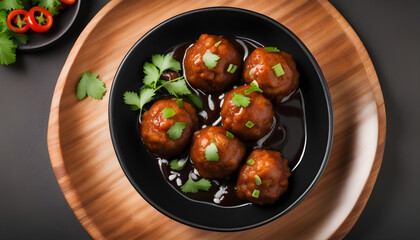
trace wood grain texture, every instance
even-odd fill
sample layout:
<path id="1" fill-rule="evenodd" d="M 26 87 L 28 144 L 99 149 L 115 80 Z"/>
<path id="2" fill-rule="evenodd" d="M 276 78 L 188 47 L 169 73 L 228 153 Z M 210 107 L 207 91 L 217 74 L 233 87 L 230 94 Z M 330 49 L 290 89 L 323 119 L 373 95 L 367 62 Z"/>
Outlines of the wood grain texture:
<path id="1" fill-rule="evenodd" d="M 380 169 L 385 143 L 385 108 L 379 82 L 372 63 L 361 41 L 348 23 L 328 1 L 282 0 L 271 2 L 255 0 L 229 1 L 216 0 L 210 1 L 185 0 L 178 1 L 113 0 L 98 13 L 81 34 L 70 53 L 59 77 L 52 102 L 48 132 L 48 145 L 52 166 L 65 197 L 81 223 L 94 239 L 282 239 L 340 239 L 345 236 L 357 220 L 369 197 Z M 161 22 L 182 12 L 209 6 L 231 6 L 249 9 L 272 17 L 293 31 L 306 45 L 319 63 L 328 83 L 333 103 L 334 115 L 334 141 L 330 160 L 320 181 L 304 201 L 289 213 L 277 220 L 256 229 L 231 233 L 210 232 L 189 227 L 172 220 L 160 213 L 143 200 L 126 178 L 118 162 L 111 142 L 108 121 L 108 94 L 100 101 L 89 98 L 79 102 L 75 96 L 75 87 L 82 73 L 88 71 L 98 73 L 109 89 L 116 71 L 122 59 L 133 44 L 146 32 Z"/>

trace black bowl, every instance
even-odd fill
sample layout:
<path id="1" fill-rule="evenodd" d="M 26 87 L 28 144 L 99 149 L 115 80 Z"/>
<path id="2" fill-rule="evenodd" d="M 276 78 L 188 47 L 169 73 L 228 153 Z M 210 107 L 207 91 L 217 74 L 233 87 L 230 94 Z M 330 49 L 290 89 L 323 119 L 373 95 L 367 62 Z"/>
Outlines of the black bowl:
<path id="1" fill-rule="evenodd" d="M 26 45 L 18 44 L 18 50 L 24 52 L 30 52 L 43 49 L 49 46 L 55 42 L 59 39 L 68 31 L 75 21 L 80 9 L 81 3 L 82 0 L 78 0 L 72 5 L 67 5 L 63 3 L 61 4 L 66 8 L 61 10 L 59 14 L 53 18 L 53 24 L 50 30 L 46 32 L 42 33 L 38 33 L 31 30 L 27 31 L 28 41 Z M 32 6 L 31 4 L 27 4 L 26 8 L 29 12 L 29 10 Z"/>
<path id="2" fill-rule="evenodd" d="M 302 42 L 289 30 L 281 24 L 272 19 L 258 13 L 242 9 L 223 7 L 215 7 L 196 10 L 178 15 L 160 24 L 148 32 L 132 47 L 123 60 L 115 76 L 110 94 L 109 115 L 111 135 L 116 154 L 125 173 L 134 187 L 151 205 L 164 214 L 184 224 L 204 229 L 218 231 L 237 231 L 256 227 L 269 222 L 283 215 L 298 205 L 313 188 L 320 178 L 327 163 L 331 149 L 333 133 L 333 117 L 331 101 L 327 85 L 320 68 L 312 55 Z M 141 84 L 141 80 L 143 75 L 141 66 L 150 59 L 153 54 L 163 53 L 173 46 L 196 39 L 203 33 L 246 37 L 255 40 L 267 46 L 277 46 L 293 55 L 301 75 L 300 88 L 305 99 L 305 111 L 307 123 L 307 141 L 302 160 L 291 176 L 289 188 L 286 192 L 274 205 L 261 207 L 252 204 L 234 208 L 225 208 L 189 200 L 171 187 L 163 177 L 156 162 L 152 160 L 146 149 L 142 143 L 137 130 L 137 113 L 130 111 L 128 106 L 123 103 L 123 92 L 128 91 L 138 91 Z"/>

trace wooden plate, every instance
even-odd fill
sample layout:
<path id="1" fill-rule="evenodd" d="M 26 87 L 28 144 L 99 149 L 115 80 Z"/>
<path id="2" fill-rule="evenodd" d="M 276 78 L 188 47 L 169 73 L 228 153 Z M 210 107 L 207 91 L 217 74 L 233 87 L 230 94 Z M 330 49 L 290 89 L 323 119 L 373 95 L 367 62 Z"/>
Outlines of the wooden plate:
<path id="1" fill-rule="evenodd" d="M 282 0 L 271 2 L 254 0 L 232 1 L 197 1 L 193 0 L 173 1 L 114 0 L 101 10 L 83 31 L 72 49 L 59 77 L 52 102 L 48 134 L 48 146 L 54 172 L 65 196 L 76 216 L 93 238 L 130 239 L 134 238 L 151 239 L 275 239 L 339 239 L 345 236 L 357 220 L 369 197 L 381 165 L 385 140 L 385 109 L 378 79 L 371 61 L 361 41 L 347 22 L 328 1 Z M 98 73 L 109 89 L 117 68 L 130 47 L 146 32 L 161 22 L 182 12 L 209 6 L 229 6 L 249 9 L 272 17 L 290 29 L 305 43 L 320 65 L 330 88 L 334 111 L 334 143 L 329 163 L 319 183 L 303 202 L 289 213 L 275 221 L 255 229 L 231 233 L 210 232 L 189 227 L 172 220 L 157 211 L 143 200 L 126 178 L 115 155 L 110 137 L 108 121 L 108 94 L 100 101 L 89 98 L 79 102 L 75 96 L 75 87 L 82 73 L 88 71 Z"/>

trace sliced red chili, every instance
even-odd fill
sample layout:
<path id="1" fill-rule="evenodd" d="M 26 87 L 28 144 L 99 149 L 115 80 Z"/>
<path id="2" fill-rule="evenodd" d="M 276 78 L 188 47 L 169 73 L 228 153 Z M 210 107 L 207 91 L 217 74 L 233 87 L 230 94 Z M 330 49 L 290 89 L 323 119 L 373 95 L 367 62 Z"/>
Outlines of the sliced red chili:
<path id="1" fill-rule="evenodd" d="M 77 0 L 60 0 L 61 2 L 65 4 L 70 5 L 74 4 L 76 1 Z"/>
<path id="2" fill-rule="evenodd" d="M 42 32 L 48 31 L 51 27 L 53 23 L 53 17 L 51 13 L 46 9 L 38 6 L 33 6 L 30 10 L 27 17 L 29 26 L 33 31 L 41 33 Z"/>
<path id="3" fill-rule="evenodd" d="M 27 21 L 28 13 L 28 12 L 22 9 L 18 9 L 11 11 L 8 15 L 7 20 L 7 24 L 8 28 L 14 32 L 19 33 L 24 33 L 29 30 L 29 25 Z"/>

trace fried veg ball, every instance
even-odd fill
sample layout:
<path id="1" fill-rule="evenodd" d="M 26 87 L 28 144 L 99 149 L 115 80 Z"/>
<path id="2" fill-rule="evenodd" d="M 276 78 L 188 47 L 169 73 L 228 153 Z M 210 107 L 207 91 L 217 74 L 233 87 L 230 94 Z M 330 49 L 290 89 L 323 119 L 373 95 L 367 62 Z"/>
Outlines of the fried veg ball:
<path id="1" fill-rule="evenodd" d="M 222 121 L 223 127 L 237 135 L 244 140 L 258 139 L 262 137 L 270 131 L 270 128 L 273 123 L 273 117 L 274 115 L 272 103 L 260 93 L 255 91 L 250 93 L 244 92 L 252 86 L 249 85 L 243 85 L 229 92 L 226 96 L 223 103 L 221 111 Z M 250 102 L 248 107 L 236 106 L 234 100 L 239 97 L 244 97 L 249 98 Z"/>
<path id="2" fill-rule="evenodd" d="M 298 88 L 299 80 L 299 74 L 296 68 L 296 64 L 291 55 L 283 51 L 277 52 L 269 52 L 264 48 L 260 47 L 253 51 L 246 59 L 243 72 L 243 78 L 248 84 L 255 80 L 258 82 L 260 88 L 264 91 L 263 94 L 268 98 L 279 102 L 286 96 Z M 280 63 L 284 73 L 282 76 L 277 76 L 273 67 Z"/>
<path id="3" fill-rule="evenodd" d="M 198 131 L 194 134 L 190 149 L 190 156 L 196 169 L 200 175 L 205 178 L 227 178 L 239 168 L 241 162 L 244 158 L 246 153 L 245 145 L 235 136 L 232 138 L 227 136 L 227 131 L 221 127 L 215 126 L 211 126 Z M 218 160 L 214 160 L 214 144 L 217 149 Z"/>
<path id="4" fill-rule="evenodd" d="M 250 155 L 246 164 L 240 169 L 237 184 L 237 189 L 236 191 L 237 195 L 240 199 L 247 200 L 255 204 L 263 205 L 266 204 L 272 204 L 288 189 L 288 179 L 291 173 L 287 169 L 287 160 L 281 157 L 281 153 L 273 150 L 260 149 L 256 149 Z"/>
<path id="5" fill-rule="evenodd" d="M 188 82 L 193 86 L 207 93 L 218 93 L 224 90 L 237 80 L 240 74 L 241 56 L 232 44 L 227 39 L 214 35 L 202 34 L 194 45 L 187 50 L 184 62 L 185 74 Z M 221 58 L 217 59 L 217 65 L 213 67 L 207 66 L 203 60 L 204 55 L 209 56 L 209 53 L 214 54 Z M 237 67 L 235 72 L 231 73 L 227 71 L 231 63 Z"/>
<path id="6" fill-rule="evenodd" d="M 175 100 L 169 99 L 164 100 L 159 100 L 154 103 L 149 110 L 144 113 L 143 116 L 141 130 L 141 134 L 146 147 L 152 152 L 162 157 L 168 158 L 183 152 L 189 144 L 192 135 L 198 127 L 198 116 L 193 106 L 189 103 L 183 102 L 183 106 L 181 109 Z M 168 131 L 175 123 L 185 123 L 185 127 L 182 131 L 181 137 L 177 138 L 169 135 Z M 167 112 L 167 118 L 164 117 L 164 112 Z"/>

